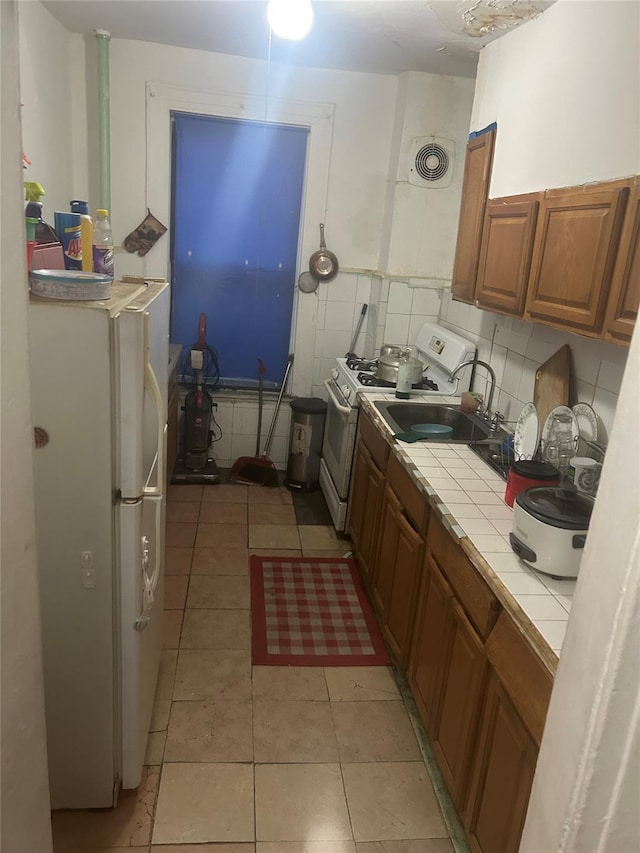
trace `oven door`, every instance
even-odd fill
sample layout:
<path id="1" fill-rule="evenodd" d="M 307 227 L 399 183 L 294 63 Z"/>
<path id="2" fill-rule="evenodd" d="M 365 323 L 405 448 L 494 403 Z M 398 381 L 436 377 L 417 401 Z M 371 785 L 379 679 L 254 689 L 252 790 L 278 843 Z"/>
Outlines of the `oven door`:
<path id="1" fill-rule="evenodd" d="M 330 382 L 325 379 L 324 383 L 328 393 L 328 401 L 322 451 L 322 457 L 340 500 L 346 502 L 348 493 L 355 442 L 358 413 L 358 409 L 344 404 L 338 400 Z"/>

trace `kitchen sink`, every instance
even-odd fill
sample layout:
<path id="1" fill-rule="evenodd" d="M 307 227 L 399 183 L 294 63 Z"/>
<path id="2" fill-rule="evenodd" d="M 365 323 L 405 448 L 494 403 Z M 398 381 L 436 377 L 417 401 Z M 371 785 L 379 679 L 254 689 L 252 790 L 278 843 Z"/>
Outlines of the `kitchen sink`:
<path id="1" fill-rule="evenodd" d="M 457 407 L 444 404 L 409 402 L 377 401 L 372 404 L 394 432 L 408 432 L 415 423 L 432 423 L 452 426 L 453 434 L 448 438 L 434 437 L 434 441 L 465 444 L 506 481 L 513 457 L 512 443 L 509 433 L 501 428 L 492 433 L 489 424 L 474 415 L 463 412 Z"/>
<path id="2" fill-rule="evenodd" d="M 373 404 L 394 433 L 407 432 L 411 430 L 412 425 L 428 423 L 451 426 L 453 431 L 450 437 L 444 438 L 439 437 L 435 439 L 449 443 L 468 443 L 484 439 L 490 436 L 490 425 L 474 415 L 466 413 L 454 406 L 443 404 L 412 402 L 378 401 Z"/>

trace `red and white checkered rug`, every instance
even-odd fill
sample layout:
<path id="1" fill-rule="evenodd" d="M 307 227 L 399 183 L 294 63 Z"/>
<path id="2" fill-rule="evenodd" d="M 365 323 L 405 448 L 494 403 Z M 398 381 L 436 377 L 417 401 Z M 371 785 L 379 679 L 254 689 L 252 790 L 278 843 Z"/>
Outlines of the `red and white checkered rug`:
<path id="1" fill-rule="evenodd" d="M 353 560 L 349 558 L 284 558 L 251 556 L 252 659 L 254 664 L 271 665 L 328 666 L 388 665 L 390 661 L 382 637 Z"/>

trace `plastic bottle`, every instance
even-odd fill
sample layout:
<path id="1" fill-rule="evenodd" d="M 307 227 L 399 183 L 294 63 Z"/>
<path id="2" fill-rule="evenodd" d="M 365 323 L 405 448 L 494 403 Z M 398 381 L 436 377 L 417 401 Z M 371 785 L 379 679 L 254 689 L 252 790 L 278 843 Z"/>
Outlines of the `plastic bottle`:
<path id="1" fill-rule="evenodd" d="M 411 349 L 407 348 L 404 352 L 401 360 L 398 365 L 397 378 L 395 396 L 400 399 L 409 399 L 412 386 L 410 370 L 410 363 Z"/>
<path id="2" fill-rule="evenodd" d="M 113 242 L 111 227 L 109 220 L 109 211 L 105 209 L 96 209 L 96 216 L 93 231 L 93 264 L 95 272 L 107 275 L 114 276 L 114 265 Z"/>
<path id="3" fill-rule="evenodd" d="M 82 270 L 86 272 L 93 272 L 93 221 L 89 213 L 88 202 L 79 200 L 72 200 L 70 203 L 71 212 L 77 213 L 81 215 L 81 240 L 82 262 Z"/>

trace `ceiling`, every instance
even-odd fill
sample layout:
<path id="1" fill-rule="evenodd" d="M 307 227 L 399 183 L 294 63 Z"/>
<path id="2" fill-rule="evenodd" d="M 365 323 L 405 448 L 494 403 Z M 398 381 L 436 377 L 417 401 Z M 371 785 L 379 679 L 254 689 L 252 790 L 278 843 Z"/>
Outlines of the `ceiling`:
<path id="1" fill-rule="evenodd" d="M 289 42 L 273 37 L 270 60 L 289 65 L 397 75 L 408 70 L 468 77 L 475 77 L 478 54 L 482 46 L 550 5 L 553 0 L 312 0 L 314 19 L 313 31 L 301 42 Z M 97 28 L 108 30 L 114 38 L 138 40 L 261 59 L 269 57 L 269 32 L 266 16 L 266 0 L 43 0 L 46 7 L 69 31 L 90 34 Z M 491 27 L 496 24 L 500 27 L 487 34 L 478 34 L 484 25 Z M 471 24 L 465 32 L 464 10 Z"/>

